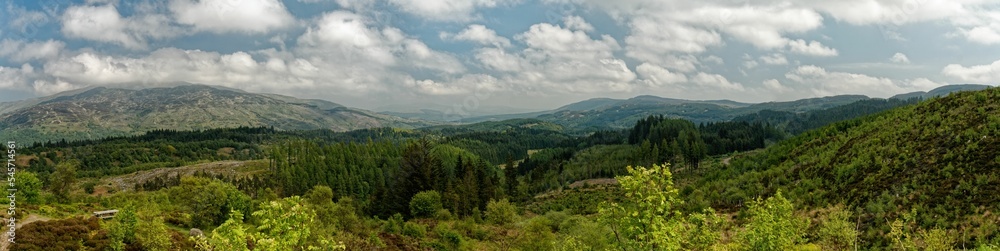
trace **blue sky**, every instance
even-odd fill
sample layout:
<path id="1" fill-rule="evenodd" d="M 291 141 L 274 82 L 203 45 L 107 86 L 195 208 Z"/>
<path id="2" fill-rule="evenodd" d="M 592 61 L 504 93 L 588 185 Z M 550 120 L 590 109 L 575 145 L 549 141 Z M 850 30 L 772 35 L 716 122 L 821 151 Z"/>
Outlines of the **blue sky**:
<path id="1" fill-rule="evenodd" d="M 247 90 L 329 100 L 347 105 L 378 110 L 383 107 L 427 107 L 471 111 L 494 106 L 542 110 L 593 97 L 628 98 L 639 94 L 688 99 L 728 99 L 745 102 L 776 101 L 844 94 L 860 94 L 879 97 L 961 83 L 996 84 L 1000 76 L 1000 2 L 989 0 L 706 0 L 702 1 L 600 0 L 228 0 L 88 1 L 44 0 L 8 2 L 0 8 L 0 101 L 18 100 L 92 86 L 143 88 L 169 86 L 185 81 Z"/>

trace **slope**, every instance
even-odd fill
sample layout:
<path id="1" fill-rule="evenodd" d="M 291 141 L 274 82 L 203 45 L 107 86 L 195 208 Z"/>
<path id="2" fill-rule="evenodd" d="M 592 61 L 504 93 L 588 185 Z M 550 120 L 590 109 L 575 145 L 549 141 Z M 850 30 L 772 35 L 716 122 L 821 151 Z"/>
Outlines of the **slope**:
<path id="1" fill-rule="evenodd" d="M 962 92 L 858 119 L 838 123 L 805 133 L 768 148 L 763 152 L 733 159 L 729 165 L 681 178 L 688 185 L 682 193 L 704 195 L 704 198 L 692 198 L 697 204 L 706 202 L 717 208 L 735 209 L 754 196 L 770 196 L 780 189 L 809 208 L 821 208 L 836 204 L 844 204 L 858 212 L 864 239 L 874 246 L 884 246 L 889 232 L 888 221 L 910 215 L 919 227 L 953 229 L 959 232 L 951 232 L 961 243 L 982 241 L 997 236 L 999 218 L 994 212 L 1000 211 L 1000 146 L 1000 89 L 992 88 L 982 91 Z"/>
<path id="2" fill-rule="evenodd" d="M 405 119 L 342 106 L 331 102 L 316 100 L 302 100 L 279 95 L 246 93 L 241 91 L 200 85 L 184 85 L 170 88 L 157 88 L 137 90 L 106 88 L 93 88 L 82 92 L 61 95 L 43 99 L 35 104 L 30 104 L 0 116 L 0 137 L 17 140 L 24 143 L 63 139 L 69 140 L 102 138 L 107 136 L 134 135 L 154 129 L 189 130 L 245 126 L 269 126 L 281 130 L 329 129 L 339 131 L 378 127 L 412 128 L 428 125 L 420 121 Z"/>

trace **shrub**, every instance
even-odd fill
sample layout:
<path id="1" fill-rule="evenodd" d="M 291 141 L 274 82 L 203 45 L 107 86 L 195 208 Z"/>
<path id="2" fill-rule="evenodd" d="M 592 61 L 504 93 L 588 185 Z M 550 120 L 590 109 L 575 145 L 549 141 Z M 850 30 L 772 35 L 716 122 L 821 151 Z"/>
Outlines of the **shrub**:
<path id="1" fill-rule="evenodd" d="M 823 247 L 836 250 L 843 250 L 852 249 L 856 243 L 859 234 L 855 229 L 855 224 L 849 221 L 852 212 L 844 210 L 839 206 L 833 208 L 825 217 L 819 228 L 818 235 L 818 241 Z"/>
<path id="2" fill-rule="evenodd" d="M 445 209 L 439 209 L 434 215 L 434 219 L 438 220 L 439 221 L 445 221 L 452 220 L 452 215 L 449 210 Z"/>
<path id="3" fill-rule="evenodd" d="M 489 223 L 500 225 L 510 224 L 514 222 L 517 216 L 517 207 L 505 199 L 503 199 L 499 201 L 494 200 L 490 200 L 487 204 L 485 215 L 485 220 Z"/>
<path id="4" fill-rule="evenodd" d="M 417 238 L 422 238 L 425 236 L 426 232 L 426 228 L 425 226 L 418 223 L 412 222 L 406 222 L 403 226 L 402 233 L 403 235 L 412 237 Z"/>
<path id="5" fill-rule="evenodd" d="M 792 203 L 784 197 L 780 191 L 775 196 L 762 201 L 758 198 L 754 203 L 749 204 L 748 213 L 750 216 L 750 220 L 746 227 L 745 231 L 740 234 L 740 240 L 744 247 L 750 250 L 788 250 L 793 248 L 797 243 L 802 242 L 803 232 L 806 222 L 799 220 L 793 215 L 794 207 Z"/>
<path id="6" fill-rule="evenodd" d="M 436 191 L 422 191 L 413 196 L 409 204 L 411 215 L 418 218 L 433 217 L 437 211 L 443 208 L 441 200 L 441 195 Z"/>

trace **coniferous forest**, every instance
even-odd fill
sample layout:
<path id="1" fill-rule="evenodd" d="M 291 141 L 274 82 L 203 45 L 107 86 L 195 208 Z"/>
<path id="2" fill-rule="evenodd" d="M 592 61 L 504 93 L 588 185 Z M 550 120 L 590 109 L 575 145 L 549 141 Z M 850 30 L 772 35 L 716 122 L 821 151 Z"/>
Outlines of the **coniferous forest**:
<path id="1" fill-rule="evenodd" d="M 560 125 L 532 118 L 407 129 L 389 127 L 341 132 L 325 130 L 280 130 L 270 127 L 243 127 L 187 131 L 157 130 L 138 135 L 79 141 L 47 141 L 17 148 L 18 219 L 35 221 L 20 228 L 10 250 L 1000 250 L 1000 96 L 1000 89 L 995 88 L 921 100 L 865 100 L 837 107 L 800 113 L 767 110 L 726 121 L 699 123 L 666 115 L 652 115 L 639 119 L 628 129 L 567 130 Z M 110 209 L 120 210 L 112 219 L 96 219 L 90 213 Z"/>

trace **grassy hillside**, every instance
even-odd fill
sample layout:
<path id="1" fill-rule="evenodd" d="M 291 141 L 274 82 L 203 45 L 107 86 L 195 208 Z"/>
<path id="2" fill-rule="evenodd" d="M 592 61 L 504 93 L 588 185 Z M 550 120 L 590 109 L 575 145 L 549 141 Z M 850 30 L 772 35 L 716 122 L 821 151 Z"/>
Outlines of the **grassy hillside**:
<path id="1" fill-rule="evenodd" d="M 63 139 L 71 140 L 94 139 L 110 136 L 136 135 L 146 131 L 159 129 L 180 130 L 193 130 L 247 126 L 267 126 L 282 130 L 330 129 L 340 131 L 379 127 L 413 128 L 428 125 L 425 123 L 341 106 L 331 102 L 316 100 L 303 100 L 278 95 L 245 93 L 241 91 L 200 85 L 186 85 L 170 88 L 157 88 L 138 90 L 95 88 L 76 93 L 63 94 L 41 99 L 37 102 L 17 105 L 17 109 L 0 115 L 0 138 L 17 139 L 21 144 Z"/>
<path id="2" fill-rule="evenodd" d="M 953 229 L 948 233 L 963 243 L 974 243 L 995 237 L 1000 229 L 996 224 L 1000 219 L 995 213 L 1000 209 L 1000 151 L 1000 89 L 994 88 L 983 91 L 964 92 L 858 119 L 838 123 L 808 132 L 775 145 L 760 153 L 733 159 L 730 165 L 704 171 L 702 175 L 682 178 L 697 180 L 685 188 L 686 193 L 706 194 L 703 200 L 718 208 L 738 209 L 748 198 L 772 195 L 780 189 L 801 204 L 811 208 L 821 208 L 836 204 L 847 205 L 860 215 L 859 222 L 867 245 L 885 246 L 890 229 L 888 223 L 893 219 L 911 217 L 913 227 Z"/>

